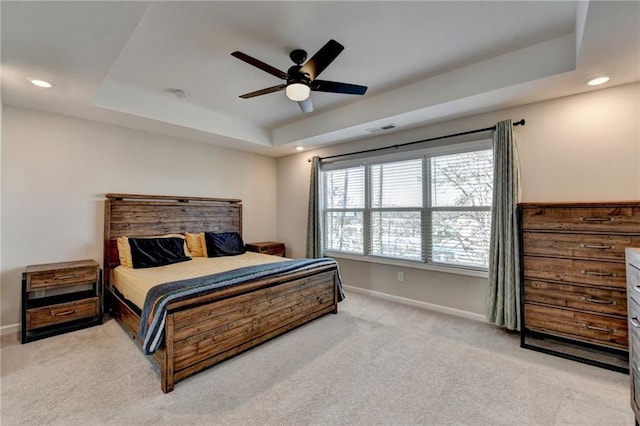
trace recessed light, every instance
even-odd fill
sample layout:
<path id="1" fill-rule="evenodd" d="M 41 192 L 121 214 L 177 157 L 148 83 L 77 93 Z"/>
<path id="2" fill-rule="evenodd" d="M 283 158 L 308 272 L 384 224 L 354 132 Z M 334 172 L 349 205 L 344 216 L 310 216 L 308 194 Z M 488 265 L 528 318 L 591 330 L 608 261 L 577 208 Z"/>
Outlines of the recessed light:
<path id="1" fill-rule="evenodd" d="M 30 82 L 34 85 L 43 88 L 51 88 L 53 85 L 51 83 L 44 80 L 36 79 L 31 79 Z"/>
<path id="2" fill-rule="evenodd" d="M 302 146 L 297 146 L 295 149 L 298 151 L 303 151 L 304 149 L 304 147 Z"/>
<path id="3" fill-rule="evenodd" d="M 609 81 L 610 79 L 610 77 L 606 76 L 601 76 L 589 80 L 588 79 L 587 84 L 591 86 L 595 86 L 603 84 Z"/>

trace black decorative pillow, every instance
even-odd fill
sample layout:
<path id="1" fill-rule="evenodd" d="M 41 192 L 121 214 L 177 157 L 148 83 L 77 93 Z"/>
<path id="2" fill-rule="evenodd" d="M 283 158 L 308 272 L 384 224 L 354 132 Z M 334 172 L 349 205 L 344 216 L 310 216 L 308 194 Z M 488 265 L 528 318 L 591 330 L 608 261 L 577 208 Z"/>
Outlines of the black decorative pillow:
<path id="1" fill-rule="evenodd" d="M 128 239 L 131 250 L 131 258 L 133 268 L 147 268 L 161 266 L 191 260 L 191 258 L 185 255 L 185 250 L 184 248 L 185 240 L 181 238 L 176 237 L 174 238 L 130 238 Z"/>
<path id="2" fill-rule="evenodd" d="M 205 232 L 205 241 L 207 249 L 207 253 L 208 257 L 230 256 L 244 254 L 246 250 L 243 240 L 239 233 L 235 232 L 223 232 L 221 233 Z"/>

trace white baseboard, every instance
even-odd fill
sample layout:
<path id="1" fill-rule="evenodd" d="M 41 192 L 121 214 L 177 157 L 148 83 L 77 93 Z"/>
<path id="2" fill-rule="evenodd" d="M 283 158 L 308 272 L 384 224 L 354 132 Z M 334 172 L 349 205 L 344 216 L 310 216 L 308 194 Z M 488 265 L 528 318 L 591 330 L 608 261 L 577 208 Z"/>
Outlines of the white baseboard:
<path id="1" fill-rule="evenodd" d="M 20 332 L 20 325 L 21 324 L 18 323 L 9 325 L 1 326 L 0 329 L 0 335 L 6 335 L 8 334 Z"/>
<path id="2" fill-rule="evenodd" d="M 488 322 L 484 315 L 479 314 L 439 305 L 384 293 L 352 286 L 344 285 L 345 290 L 368 295 L 374 297 L 381 299 L 395 302 L 419 308 L 430 310 L 455 316 L 462 317 L 472 320 L 482 322 Z"/>

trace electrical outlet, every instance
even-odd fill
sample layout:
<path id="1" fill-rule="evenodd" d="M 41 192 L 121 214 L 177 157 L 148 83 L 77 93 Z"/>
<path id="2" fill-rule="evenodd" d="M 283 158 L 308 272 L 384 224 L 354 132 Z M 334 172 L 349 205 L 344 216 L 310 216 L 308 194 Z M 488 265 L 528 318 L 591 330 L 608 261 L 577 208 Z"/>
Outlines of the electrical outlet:
<path id="1" fill-rule="evenodd" d="M 401 282 L 404 282 L 404 272 L 398 272 L 397 275 L 397 280 Z"/>

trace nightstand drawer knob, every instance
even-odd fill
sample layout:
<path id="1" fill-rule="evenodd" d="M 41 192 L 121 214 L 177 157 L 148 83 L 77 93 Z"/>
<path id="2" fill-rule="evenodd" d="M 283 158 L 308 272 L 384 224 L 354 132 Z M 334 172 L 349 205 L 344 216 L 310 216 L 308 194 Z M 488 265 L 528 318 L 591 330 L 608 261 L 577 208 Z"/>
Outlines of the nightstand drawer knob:
<path id="1" fill-rule="evenodd" d="M 65 316 L 70 315 L 76 313 L 76 311 L 74 308 L 73 310 L 69 310 L 61 312 L 58 312 L 53 315 L 56 316 L 58 317 L 61 316 Z"/>
<path id="2" fill-rule="evenodd" d="M 60 280 L 73 279 L 78 278 L 78 275 L 76 274 L 72 274 L 70 275 L 55 276 L 54 275 L 53 280 Z"/>

